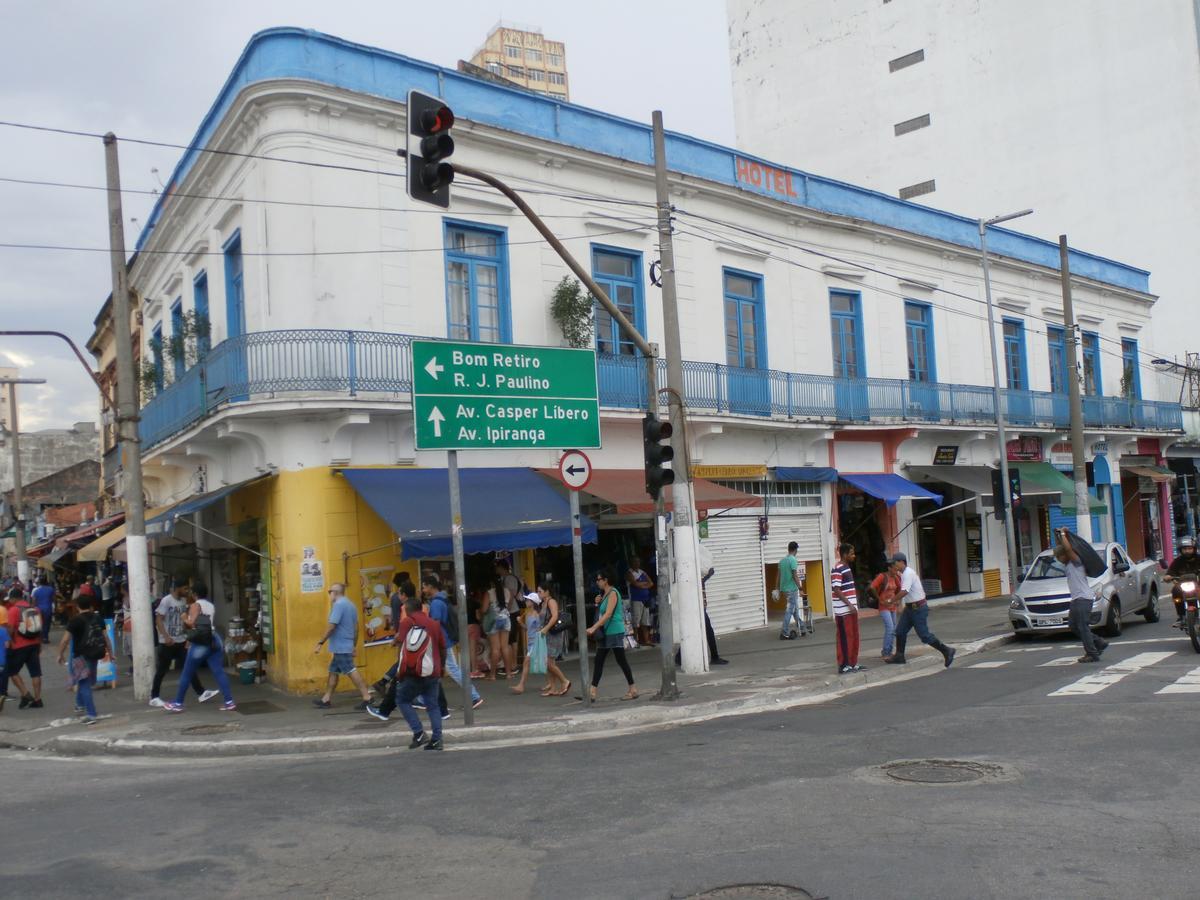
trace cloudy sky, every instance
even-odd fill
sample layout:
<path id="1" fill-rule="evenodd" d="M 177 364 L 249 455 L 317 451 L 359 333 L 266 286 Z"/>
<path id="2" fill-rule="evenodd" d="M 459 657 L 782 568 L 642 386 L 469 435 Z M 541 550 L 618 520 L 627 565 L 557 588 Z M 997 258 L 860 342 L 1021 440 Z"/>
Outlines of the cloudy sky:
<path id="1" fill-rule="evenodd" d="M 497 20 L 541 28 L 548 38 L 565 40 L 573 101 L 646 122 L 653 108 L 662 108 L 668 128 L 727 144 L 734 142 L 723 0 L 607 0 L 603 4 L 536 0 L 457 0 L 440 33 L 413 33 L 405 11 L 417 5 L 405 0 L 339 0 L 335 3 L 303 0 L 209 0 L 205 3 L 138 0 L 21 2 L 0 0 L 7 35 L 0 61 L 0 120 L 187 143 L 251 34 L 268 26 L 305 26 L 448 66 L 471 55 Z M 81 348 L 90 335 L 95 315 L 111 287 L 106 253 L 0 249 L 0 329 L 64 330 Z M 0 182 L 0 243 L 108 246 L 104 192 Z M 62 426 L 99 417 L 96 390 L 66 345 L 53 339 L 0 337 L 0 365 L 19 365 L 25 377 L 46 378 L 46 386 L 25 389 L 20 408 L 22 431 Z M 104 184 L 103 148 L 99 140 L 42 134 L 0 126 L 0 179 L 42 180 L 95 186 Z M 124 145 L 121 149 L 122 184 L 125 189 L 156 190 L 177 162 L 177 152 Z M 125 196 L 127 245 L 131 246 L 154 198 L 144 195 Z"/>

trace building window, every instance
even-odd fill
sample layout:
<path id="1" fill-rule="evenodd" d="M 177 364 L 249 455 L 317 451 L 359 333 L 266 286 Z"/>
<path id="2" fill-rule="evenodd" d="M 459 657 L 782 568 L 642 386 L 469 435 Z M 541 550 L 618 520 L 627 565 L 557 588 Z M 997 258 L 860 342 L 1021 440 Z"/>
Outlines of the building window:
<path id="1" fill-rule="evenodd" d="M 1047 326 L 1051 392 L 1057 394 L 1067 393 L 1067 369 L 1064 337 L 1065 333 L 1063 328 L 1056 326 Z"/>
<path id="2" fill-rule="evenodd" d="M 224 258 L 226 297 L 226 310 L 227 338 L 233 338 L 245 333 L 245 316 L 243 262 L 240 233 L 236 231 L 224 246 Z"/>
<path id="3" fill-rule="evenodd" d="M 734 367 L 752 369 L 765 368 L 765 346 L 763 342 L 764 322 L 762 276 L 726 268 L 723 272 L 723 282 L 727 365 Z"/>
<path id="4" fill-rule="evenodd" d="M 1100 395 L 1102 391 L 1102 383 L 1099 340 L 1098 334 L 1093 332 L 1082 332 L 1082 343 L 1084 390 L 1085 395 Z"/>
<path id="5" fill-rule="evenodd" d="M 156 392 L 161 392 L 164 388 L 165 381 L 164 376 L 164 355 L 163 332 L 162 324 L 158 323 L 152 328 L 150 347 L 154 369 L 154 384 Z"/>
<path id="6" fill-rule="evenodd" d="M 186 358 L 185 321 L 182 306 L 182 298 L 177 298 L 170 309 L 172 336 L 170 349 L 173 363 L 173 372 L 174 380 L 178 381 L 183 375 L 186 369 Z"/>
<path id="7" fill-rule="evenodd" d="M 509 77 L 522 79 L 526 77 L 524 68 L 520 66 L 515 66 L 511 65 L 507 67 L 507 73 Z"/>
<path id="8" fill-rule="evenodd" d="M 559 85 L 565 84 L 565 76 L 563 73 L 555 72 L 548 72 L 547 74 L 549 83 Z"/>
<path id="9" fill-rule="evenodd" d="M 542 54 L 540 50 L 532 49 L 527 49 L 525 52 L 526 61 L 532 63 L 541 63 L 542 59 Z"/>
<path id="10" fill-rule="evenodd" d="M 592 276 L 612 301 L 640 332 L 644 332 L 644 304 L 642 290 L 640 253 L 592 245 Z M 599 353 L 636 356 L 638 351 L 630 339 L 622 333 L 619 325 L 605 309 L 597 303 L 595 309 L 596 348 Z"/>
<path id="11" fill-rule="evenodd" d="M 936 382 L 936 373 L 933 338 L 932 310 L 930 305 L 906 300 L 905 305 L 906 328 L 909 380 L 916 382 Z"/>
<path id="12" fill-rule="evenodd" d="M 908 67 L 915 65 L 924 61 L 925 57 L 924 50 L 922 49 L 891 60 L 888 64 L 890 72 L 895 72 Z"/>
<path id="13" fill-rule="evenodd" d="M 530 69 L 528 74 L 530 81 L 537 82 L 541 82 L 545 81 L 545 72 L 540 69 Z"/>
<path id="14" fill-rule="evenodd" d="M 206 271 L 202 271 L 194 277 L 193 288 L 193 306 L 197 331 L 197 346 L 198 354 L 202 357 L 207 354 L 211 346 L 211 330 L 207 276 Z"/>
<path id="15" fill-rule="evenodd" d="M 831 324 L 833 355 L 833 375 L 840 378 L 858 378 L 865 377 L 861 307 L 861 296 L 856 292 L 834 290 L 830 292 Z"/>
<path id="16" fill-rule="evenodd" d="M 735 480 L 713 479 L 717 484 L 758 497 L 769 498 L 769 508 L 775 511 L 783 508 L 800 509 L 821 509 L 821 484 L 813 482 L 777 482 L 757 480 Z"/>
<path id="17" fill-rule="evenodd" d="M 1028 389 L 1025 336 L 1024 323 L 1019 320 L 1005 318 L 1002 323 L 1007 387 L 1011 390 L 1019 390 L 1023 391 Z"/>
<path id="18" fill-rule="evenodd" d="M 547 64 L 552 67 L 556 67 L 561 68 L 563 65 L 563 56 L 558 53 L 547 53 Z"/>
<path id="19" fill-rule="evenodd" d="M 931 124 L 931 119 L 929 113 L 901 122 L 894 125 L 894 130 L 895 136 L 900 136 L 927 127 Z"/>
<path id="20" fill-rule="evenodd" d="M 901 188 L 899 192 L 899 198 L 905 200 L 934 192 L 936 189 L 936 183 L 934 179 L 930 179 L 916 184 Z"/>
<path id="21" fill-rule="evenodd" d="M 451 339 L 503 343 L 511 342 L 508 303 L 508 284 L 506 234 L 505 230 L 467 224 L 446 222 L 445 241 L 448 335 Z"/>
<path id="22" fill-rule="evenodd" d="M 505 45 L 505 56 L 511 59 L 522 59 L 522 47 L 511 45 Z"/>
<path id="23" fill-rule="evenodd" d="M 488 62 L 486 65 L 486 70 L 493 74 L 501 75 L 503 72 L 503 66 L 498 62 Z"/>
<path id="24" fill-rule="evenodd" d="M 1138 342 L 1133 339 L 1122 339 L 1121 345 L 1122 349 L 1123 368 L 1122 383 L 1122 395 L 1128 399 L 1141 399 L 1140 368 L 1138 360 Z"/>

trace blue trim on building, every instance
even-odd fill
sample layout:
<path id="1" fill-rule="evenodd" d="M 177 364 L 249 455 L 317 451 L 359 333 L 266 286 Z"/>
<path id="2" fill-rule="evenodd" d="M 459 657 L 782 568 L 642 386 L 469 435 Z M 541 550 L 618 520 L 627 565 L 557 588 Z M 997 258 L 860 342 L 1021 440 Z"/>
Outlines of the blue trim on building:
<path id="1" fill-rule="evenodd" d="M 460 118 L 648 166 L 653 164 L 651 126 L 529 92 L 513 89 L 384 50 L 370 47 L 311 30 L 280 26 L 253 35 L 191 141 L 192 146 L 205 147 L 242 90 L 253 84 L 282 79 L 305 80 L 403 103 L 410 88 L 441 95 Z M 672 171 L 770 197 L 778 202 L 856 219 L 978 251 L 980 247 L 977 220 L 771 163 L 719 145 L 677 133 L 666 134 L 667 157 Z M 1069 251 L 1072 274 L 1140 292 L 1149 292 L 1149 272 L 1078 250 Z M 1058 270 L 1058 244 L 1002 228 L 990 228 L 989 249 L 996 254 Z M 188 150 L 180 160 L 136 243 L 140 251 L 160 218 L 165 200 L 196 163 L 200 151 Z M 754 181 L 737 179 L 739 163 L 769 169 L 773 177 Z"/>
<path id="2" fill-rule="evenodd" d="M 491 342 L 480 330 L 478 273 L 480 268 L 495 269 L 497 298 L 496 317 L 496 343 L 512 343 L 507 228 L 451 218 L 443 218 L 444 265 L 447 269 L 451 263 L 465 265 L 468 271 L 469 322 L 454 322 L 451 298 L 452 281 L 447 270 L 445 274 L 445 292 L 447 335 L 450 339 Z M 490 237 L 496 241 L 496 253 L 469 252 L 452 248 L 449 237 L 451 231 Z M 454 329 L 466 326 L 467 335 L 455 334 Z"/>
<path id="3" fill-rule="evenodd" d="M 592 278 L 606 291 L 612 301 L 621 307 L 615 286 L 630 287 L 633 299 L 631 321 L 640 333 L 646 334 L 645 303 L 643 283 L 643 255 L 641 251 L 593 242 L 590 246 L 591 268 Z M 623 336 L 616 321 L 606 315 L 597 301 L 594 305 L 593 320 L 596 324 L 593 342 L 598 352 L 608 352 L 622 355 L 641 356 L 640 352 L 628 337 Z M 616 257 L 629 261 L 631 269 L 631 276 L 600 273 L 596 262 L 600 256 Z M 604 320 L 608 334 L 602 334 L 600 324 Z"/>

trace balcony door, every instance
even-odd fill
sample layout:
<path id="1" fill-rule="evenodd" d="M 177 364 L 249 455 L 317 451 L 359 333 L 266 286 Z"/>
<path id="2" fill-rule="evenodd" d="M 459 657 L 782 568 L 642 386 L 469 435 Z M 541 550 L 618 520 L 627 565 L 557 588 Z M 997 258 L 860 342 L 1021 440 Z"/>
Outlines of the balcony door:
<path id="1" fill-rule="evenodd" d="M 830 291 L 831 328 L 833 359 L 833 375 L 837 379 L 834 390 L 837 416 L 839 420 L 865 420 L 869 418 L 869 406 L 867 394 L 861 307 L 861 295 L 856 292 L 838 291 Z"/>
<path id="2" fill-rule="evenodd" d="M 752 415 L 771 415 L 771 403 L 769 375 L 765 367 L 766 359 L 762 277 L 752 273 L 726 268 L 723 272 L 724 319 L 728 373 L 728 403 L 731 412 Z"/>

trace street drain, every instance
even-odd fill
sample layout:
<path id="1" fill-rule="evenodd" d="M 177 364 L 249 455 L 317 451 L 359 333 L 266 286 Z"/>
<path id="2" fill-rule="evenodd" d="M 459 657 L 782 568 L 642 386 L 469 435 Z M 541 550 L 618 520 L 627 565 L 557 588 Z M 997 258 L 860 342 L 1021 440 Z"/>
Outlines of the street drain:
<path id="1" fill-rule="evenodd" d="M 181 729 L 181 735 L 206 735 L 223 734 L 233 732 L 240 730 L 241 726 L 235 723 L 228 724 L 204 724 L 189 726 Z"/>
<path id="2" fill-rule="evenodd" d="M 724 886 L 688 895 L 684 900 L 813 900 L 814 895 L 798 887 L 771 883 L 747 883 Z"/>
<path id="3" fill-rule="evenodd" d="M 1003 779 L 1007 774 L 1005 768 L 996 764 L 956 760 L 927 759 L 899 761 L 885 764 L 881 767 L 882 772 L 890 778 L 901 782 L 940 785 L 960 784 L 991 780 Z"/>

